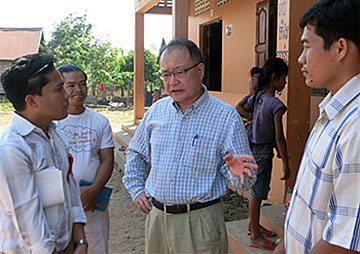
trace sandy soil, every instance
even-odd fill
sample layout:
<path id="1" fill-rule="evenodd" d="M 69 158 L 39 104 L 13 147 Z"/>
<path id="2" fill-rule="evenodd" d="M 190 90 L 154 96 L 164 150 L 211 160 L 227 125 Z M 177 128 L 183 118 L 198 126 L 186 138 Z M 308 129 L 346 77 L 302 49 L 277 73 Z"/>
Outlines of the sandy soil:
<path id="1" fill-rule="evenodd" d="M 121 181 L 121 175 L 118 170 L 114 170 L 111 178 L 107 185 L 109 187 L 113 188 L 113 192 L 111 198 L 109 207 L 110 221 L 109 254 L 139 254 L 144 253 L 144 235 L 145 215 L 139 211 L 131 199 L 129 194 L 128 194 Z"/>

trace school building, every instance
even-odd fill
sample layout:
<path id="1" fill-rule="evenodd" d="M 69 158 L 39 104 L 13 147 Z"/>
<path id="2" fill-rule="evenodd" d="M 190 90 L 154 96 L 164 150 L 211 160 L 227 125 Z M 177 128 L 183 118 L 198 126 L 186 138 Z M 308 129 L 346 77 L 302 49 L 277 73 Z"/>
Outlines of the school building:
<path id="1" fill-rule="evenodd" d="M 299 19 L 308 6 L 313 4 L 316 0 L 171 0 L 164 1 L 154 0 L 135 0 L 135 60 L 134 123 L 138 122 L 144 114 L 144 15 L 157 14 L 172 15 L 173 21 L 173 37 L 185 37 L 195 42 L 202 51 L 206 67 L 204 81 L 212 95 L 234 106 L 248 91 L 249 70 L 255 65 L 261 67 L 267 58 L 277 56 L 286 60 L 289 66 L 288 83 L 286 87 L 279 98 L 287 105 L 288 110 L 284 118 L 284 129 L 287 141 L 290 160 L 291 177 L 285 182 L 280 180 L 282 173 L 282 164 L 280 159 L 274 158 L 274 167 L 271 188 L 268 201 L 272 203 L 282 203 L 290 198 L 290 193 L 294 185 L 299 165 L 307 138 L 318 114 L 318 105 L 325 95 L 326 91 L 308 88 L 304 82 L 297 59 L 303 49 L 300 40 L 302 30 L 299 26 Z"/>

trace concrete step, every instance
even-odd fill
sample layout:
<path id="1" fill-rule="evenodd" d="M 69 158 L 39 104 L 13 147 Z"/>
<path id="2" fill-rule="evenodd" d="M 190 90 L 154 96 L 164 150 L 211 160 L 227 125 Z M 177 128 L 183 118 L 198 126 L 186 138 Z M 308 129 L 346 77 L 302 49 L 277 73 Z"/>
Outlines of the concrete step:
<path id="1" fill-rule="evenodd" d="M 133 125 L 129 125 L 125 126 L 123 125 L 121 129 L 115 130 L 113 130 L 113 138 L 115 146 L 114 160 L 115 168 L 119 170 L 124 170 L 124 168 L 126 161 L 126 155 L 125 150 L 130 142 L 131 138 L 132 138 L 137 126 L 135 124 Z"/>
<path id="2" fill-rule="evenodd" d="M 236 221 L 226 222 L 227 232 L 228 230 L 229 249 L 230 249 L 229 253 L 234 254 L 262 254 L 271 253 L 271 251 L 255 248 L 249 246 L 250 242 L 250 236 L 247 235 L 247 231 L 249 222 L 249 218 L 242 220 Z M 264 227 L 274 232 L 278 235 L 275 237 L 267 237 L 268 240 L 275 241 L 277 239 L 282 237 L 284 233 L 283 228 L 284 223 L 286 214 L 285 213 L 284 205 L 280 204 L 281 205 L 277 205 L 265 206 L 261 207 L 261 213 L 260 222 Z"/>

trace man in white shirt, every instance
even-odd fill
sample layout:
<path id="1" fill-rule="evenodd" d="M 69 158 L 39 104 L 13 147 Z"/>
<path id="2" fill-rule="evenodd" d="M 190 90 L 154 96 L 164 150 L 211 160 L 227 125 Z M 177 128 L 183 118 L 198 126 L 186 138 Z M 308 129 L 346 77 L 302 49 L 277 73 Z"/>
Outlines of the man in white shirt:
<path id="1" fill-rule="evenodd" d="M 289 253 L 293 254 L 302 253 L 360 253 L 360 245 L 360 132 L 360 32 L 359 21 L 360 0 L 321 0 L 307 9 L 300 19 L 300 26 L 304 29 L 301 39 L 303 46 L 303 51 L 298 60 L 301 65 L 306 85 L 313 88 L 327 88 L 329 93 L 319 106 L 320 114 L 315 124 L 308 140 L 300 166 L 285 223 L 285 241 L 278 246 L 274 253 Z"/>
<path id="2" fill-rule="evenodd" d="M 86 180 L 90 186 L 80 186 L 81 198 L 83 206 L 86 213 L 87 223 L 85 227 L 86 237 L 89 243 L 89 254 L 108 253 L 109 221 L 109 217 L 108 208 L 104 211 L 95 209 L 98 205 L 95 199 L 96 195 L 101 191 L 108 181 L 112 174 L 114 162 L 114 146 L 111 127 L 107 118 L 101 114 L 84 106 L 84 101 L 87 95 L 87 76 L 83 70 L 77 66 L 69 64 L 58 67 L 58 70 L 61 74 L 65 82 L 64 87 L 69 94 L 68 103 L 69 101 L 68 117 L 57 122 L 59 130 L 62 130 L 69 145 L 70 151 L 74 158 L 73 172 L 77 181 Z"/>
<path id="3" fill-rule="evenodd" d="M 72 174 L 68 151 L 64 142 L 58 133 L 55 124 L 51 121 L 63 119 L 67 116 L 68 104 L 67 100 L 68 96 L 63 87 L 64 83 L 59 73 L 53 66 L 54 59 L 50 56 L 35 54 L 21 57 L 13 61 L 1 76 L 1 81 L 7 97 L 15 108 L 11 123 L 0 136 L 0 253 L 14 253 L 18 254 L 27 253 L 45 254 L 52 253 L 63 253 L 65 249 L 72 247 L 71 240 L 73 240 L 75 249 L 72 253 L 80 254 L 87 253 L 87 244 L 83 227 L 86 222 L 85 214 L 82 208 L 78 184 Z M 41 189 L 56 186 L 55 194 L 60 194 L 58 199 L 55 195 L 47 195 L 52 204 L 48 205 L 42 195 L 49 193 L 41 192 Z M 49 173 L 56 173 L 57 177 L 42 185 L 37 182 L 37 177 Z"/>

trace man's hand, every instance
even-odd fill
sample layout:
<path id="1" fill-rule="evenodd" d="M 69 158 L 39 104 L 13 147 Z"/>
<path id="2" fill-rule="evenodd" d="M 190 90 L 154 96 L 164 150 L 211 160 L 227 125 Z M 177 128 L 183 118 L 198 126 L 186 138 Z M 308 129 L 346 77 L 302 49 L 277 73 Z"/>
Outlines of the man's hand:
<path id="1" fill-rule="evenodd" d="M 252 162 L 249 162 L 254 160 L 255 159 L 251 156 L 247 155 L 227 155 L 223 158 L 229 167 L 230 168 L 230 172 L 235 176 L 241 177 L 240 178 L 243 185 L 245 181 L 245 176 L 243 175 L 247 174 L 250 177 L 252 177 L 252 171 L 250 168 L 256 169 L 258 168 L 257 164 L 256 164 Z"/>
<path id="2" fill-rule="evenodd" d="M 92 190 L 91 186 L 81 186 L 80 189 L 80 196 L 84 211 L 88 211 L 93 212 L 95 207 L 95 206 L 99 206 L 99 204 L 95 199 L 97 193 Z"/>
<path id="3" fill-rule="evenodd" d="M 147 214 L 151 211 L 152 207 L 149 201 L 148 202 L 149 197 L 147 196 L 146 195 L 144 191 L 143 193 L 139 194 L 134 201 L 134 202 L 138 208 L 140 210 L 144 213 Z"/>

